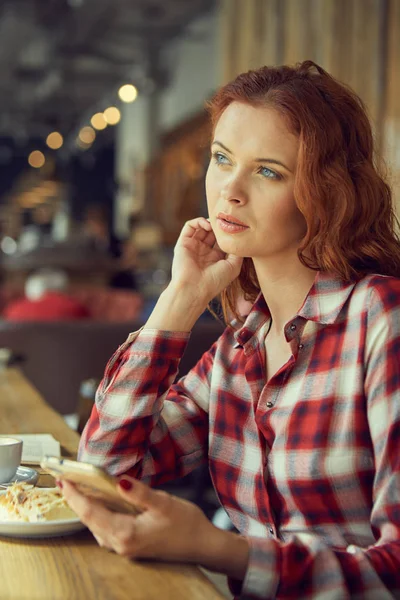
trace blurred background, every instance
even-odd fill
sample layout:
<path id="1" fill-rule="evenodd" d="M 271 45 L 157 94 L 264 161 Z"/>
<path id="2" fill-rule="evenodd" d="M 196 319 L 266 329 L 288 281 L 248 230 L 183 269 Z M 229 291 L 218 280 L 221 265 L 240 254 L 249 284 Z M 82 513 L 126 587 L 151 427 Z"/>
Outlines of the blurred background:
<path id="1" fill-rule="evenodd" d="M 378 150 L 387 161 L 395 194 L 399 198 L 400 148 L 400 70 L 400 0 L 154 0 L 3 0 L 0 4 L 0 257 L 2 285 L 0 303 L 4 319 L 35 318 L 40 290 L 36 292 L 36 307 L 14 303 L 27 296 L 26 284 L 31 274 L 41 274 L 55 295 L 67 294 L 82 305 L 76 316 L 120 320 L 144 319 L 168 280 L 173 246 L 185 219 L 207 214 L 203 180 L 208 158 L 208 124 L 203 105 L 217 87 L 240 72 L 264 64 L 281 64 L 313 59 L 356 90 L 366 102 L 374 127 Z M 50 320 L 53 304 L 47 303 L 41 310 Z M 53 284 L 62 271 L 63 283 Z M 56 312 L 63 313 L 60 298 Z"/>
<path id="2" fill-rule="evenodd" d="M 377 150 L 387 164 L 397 204 L 400 198 L 400 0 L 142 0 L 1 0 L 0 11 L 0 346 L 9 348 L 24 371 L 52 406 L 65 415 L 76 411 L 82 382 L 92 380 L 85 393 L 89 398 L 109 356 L 133 329 L 142 324 L 169 280 L 173 248 L 184 221 L 207 213 L 204 186 L 210 130 L 204 104 L 217 88 L 241 72 L 262 65 L 290 64 L 311 58 L 341 80 L 351 85 L 365 101 L 373 124 Z M 180 368 L 185 373 L 221 331 L 221 326 L 204 313 Z"/>

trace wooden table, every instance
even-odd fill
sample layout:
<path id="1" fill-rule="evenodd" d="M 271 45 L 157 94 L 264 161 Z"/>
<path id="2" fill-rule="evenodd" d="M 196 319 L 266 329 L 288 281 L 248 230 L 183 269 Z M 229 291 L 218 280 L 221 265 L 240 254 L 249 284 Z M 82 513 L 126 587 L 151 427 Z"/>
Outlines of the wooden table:
<path id="1" fill-rule="evenodd" d="M 179 600 L 222 600 L 222 596 L 208 579 L 197 567 L 186 565 L 174 565 L 152 562 L 133 562 L 99 547 L 89 530 L 67 536 L 43 539 L 28 539 L 0 537 L 0 599 L 5 600 Z M 79 436 L 67 426 L 61 416 L 48 406 L 37 392 L 17 369 L 2 369 L 0 373 L 0 434 L 13 433 L 51 433 L 60 442 L 65 454 L 74 455 L 77 451 Z M 48 486 L 51 482 L 49 475 L 41 475 L 39 485 Z"/>

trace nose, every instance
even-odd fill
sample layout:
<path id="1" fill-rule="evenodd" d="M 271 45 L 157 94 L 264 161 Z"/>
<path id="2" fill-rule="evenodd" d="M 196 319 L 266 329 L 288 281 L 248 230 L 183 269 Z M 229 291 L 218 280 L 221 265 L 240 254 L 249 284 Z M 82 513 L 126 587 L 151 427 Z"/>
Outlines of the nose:
<path id="1" fill-rule="evenodd" d="M 232 174 L 232 176 L 226 181 L 221 194 L 223 199 L 224 199 L 230 203 L 239 204 L 245 204 L 248 200 L 248 196 L 245 184 L 242 177 Z"/>

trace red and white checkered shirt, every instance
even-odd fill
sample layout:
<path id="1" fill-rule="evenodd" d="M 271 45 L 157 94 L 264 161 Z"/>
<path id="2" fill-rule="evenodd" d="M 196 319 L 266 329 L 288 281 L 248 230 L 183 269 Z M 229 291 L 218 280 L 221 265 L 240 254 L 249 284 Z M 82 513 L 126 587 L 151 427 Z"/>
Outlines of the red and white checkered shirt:
<path id="1" fill-rule="evenodd" d="M 190 373 L 172 386 L 189 334 L 145 329 L 131 335 L 110 360 L 97 394 L 96 404 L 82 438 L 79 458 L 102 466 L 114 474 L 128 473 L 155 484 L 184 475 L 207 460 L 218 497 L 238 530 L 250 540 L 250 560 L 240 593 L 242 598 L 336 600 L 351 598 L 374 600 L 400 599 L 400 279 L 374 275 L 348 286 L 329 274 L 319 273 L 299 312 L 285 325 L 285 335 L 293 353 L 290 359 L 267 383 L 265 376 L 266 353 L 265 340 L 271 317 L 261 294 L 242 327 L 226 330 Z"/>

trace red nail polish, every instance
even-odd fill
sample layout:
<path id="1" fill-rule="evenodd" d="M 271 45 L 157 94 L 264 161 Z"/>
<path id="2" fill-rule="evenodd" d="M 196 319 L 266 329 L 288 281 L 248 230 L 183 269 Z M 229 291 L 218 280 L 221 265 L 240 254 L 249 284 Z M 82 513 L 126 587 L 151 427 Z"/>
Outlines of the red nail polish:
<path id="1" fill-rule="evenodd" d="M 130 480 L 122 478 L 123 479 L 120 479 L 118 483 L 123 490 L 128 491 L 132 489 L 132 483 Z"/>
<path id="2" fill-rule="evenodd" d="M 62 489 L 63 488 L 63 484 L 62 481 L 58 480 L 56 480 L 56 484 L 58 488 Z"/>

